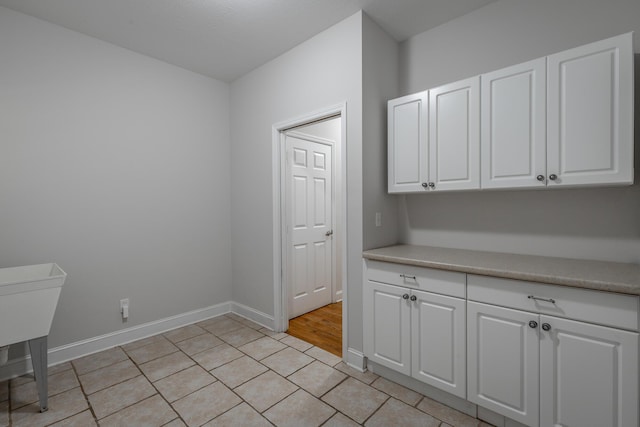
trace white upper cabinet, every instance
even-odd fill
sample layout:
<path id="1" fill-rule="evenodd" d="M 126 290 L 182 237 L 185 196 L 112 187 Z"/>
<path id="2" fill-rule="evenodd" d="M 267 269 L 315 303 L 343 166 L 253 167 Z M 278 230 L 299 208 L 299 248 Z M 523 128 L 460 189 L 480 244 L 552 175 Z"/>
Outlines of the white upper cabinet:
<path id="1" fill-rule="evenodd" d="M 482 128 L 481 140 L 482 166 L 481 187 L 489 188 L 545 187 L 546 178 L 546 58 L 539 59 L 485 74 L 481 76 Z"/>
<path id="2" fill-rule="evenodd" d="M 629 33 L 542 58 L 390 101 L 388 114 L 389 132 L 389 193 L 485 189 L 625 185 L 633 184 L 634 139 L 633 34 Z"/>
<path id="3" fill-rule="evenodd" d="M 427 171 L 428 159 L 427 142 L 428 92 L 427 91 L 388 101 L 388 193 L 425 191 L 423 185 L 427 180 Z"/>
<path id="4" fill-rule="evenodd" d="M 480 99 L 479 76 L 429 90 L 429 100 L 430 104 L 429 119 L 430 136 L 429 141 L 429 179 L 428 186 L 433 190 L 467 190 L 480 188 L 480 148 L 479 141 Z"/>
<path id="5" fill-rule="evenodd" d="M 623 35 L 562 52 L 548 57 L 548 171 L 549 185 L 580 185 L 631 184 L 633 180 L 633 58 L 632 33 Z"/>

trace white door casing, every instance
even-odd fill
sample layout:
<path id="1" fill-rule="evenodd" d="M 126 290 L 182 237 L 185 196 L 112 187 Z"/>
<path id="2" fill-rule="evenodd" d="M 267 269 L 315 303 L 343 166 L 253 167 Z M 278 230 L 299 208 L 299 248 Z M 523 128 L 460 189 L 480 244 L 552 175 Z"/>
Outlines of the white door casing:
<path id="1" fill-rule="evenodd" d="M 288 258 L 290 262 L 287 274 L 289 275 L 290 303 L 289 318 L 295 317 L 328 304 L 332 302 L 333 235 L 332 224 L 333 207 L 332 146 L 314 142 L 294 133 L 285 133 L 286 160 L 286 201 Z"/>

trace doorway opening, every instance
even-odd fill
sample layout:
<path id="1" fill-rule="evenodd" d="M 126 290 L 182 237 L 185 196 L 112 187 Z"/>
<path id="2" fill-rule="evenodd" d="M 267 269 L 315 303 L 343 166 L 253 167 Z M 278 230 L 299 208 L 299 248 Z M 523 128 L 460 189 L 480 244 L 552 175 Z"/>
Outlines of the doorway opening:
<path id="1" fill-rule="evenodd" d="M 343 302 L 345 277 L 344 260 L 346 254 L 345 221 L 345 169 L 343 159 L 345 135 L 344 105 L 330 110 L 274 127 L 274 160 L 278 160 L 278 198 L 274 189 L 274 201 L 278 200 L 278 212 L 274 214 L 274 222 L 278 219 L 280 227 L 274 227 L 279 234 L 277 253 L 281 257 L 274 263 L 275 303 L 275 331 L 284 331 L 343 358 L 346 339 L 346 306 Z"/>

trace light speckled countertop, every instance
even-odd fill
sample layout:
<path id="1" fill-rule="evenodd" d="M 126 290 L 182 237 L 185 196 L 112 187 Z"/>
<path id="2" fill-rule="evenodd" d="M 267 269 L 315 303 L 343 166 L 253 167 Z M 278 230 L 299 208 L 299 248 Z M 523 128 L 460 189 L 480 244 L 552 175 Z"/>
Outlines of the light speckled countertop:
<path id="1" fill-rule="evenodd" d="M 633 264 L 524 255 L 409 245 L 397 245 L 365 251 L 362 256 L 366 259 L 425 267 L 482 275 L 545 283 L 636 295 L 640 295 L 640 265 Z"/>

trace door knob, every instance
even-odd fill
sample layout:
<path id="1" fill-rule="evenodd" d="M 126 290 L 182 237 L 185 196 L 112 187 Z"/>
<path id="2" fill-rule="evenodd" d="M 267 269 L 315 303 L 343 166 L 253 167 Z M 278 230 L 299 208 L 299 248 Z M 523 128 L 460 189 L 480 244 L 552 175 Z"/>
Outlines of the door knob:
<path id="1" fill-rule="evenodd" d="M 542 325 L 542 329 L 545 331 L 549 331 L 551 329 L 551 325 L 547 323 L 543 323 Z"/>
<path id="2" fill-rule="evenodd" d="M 431 189 L 435 188 L 435 183 L 433 182 L 429 182 L 428 185 Z"/>
<path id="3" fill-rule="evenodd" d="M 418 298 L 414 295 L 411 295 L 410 300 L 412 301 L 416 301 L 417 299 Z"/>
<path id="4" fill-rule="evenodd" d="M 551 174 L 550 176 L 549 174 L 549 179 L 553 181 L 555 181 L 557 179 L 557 175 L 555 174 Z"/>
<path id="5" fill-rule="evenodd" d="M 409 299 L 409 294 L 404 294 L 403 293 L 402 298 L 406 300 L 407 299 Z"/>
<path id="6" fill-rule="evenodd" d="M 544 181 L 544 176 L 542 175 L 537 175 L 536 179 L 541 182 Z"/>
<path id="7" fill-rule="evenodd" d="M 427 188 L 429 184 L 426 182 L 424 182 L 420 185 L 422 185 L 422 187 Z"/>
<path id="8" fill-rule="evenodd" d="M 537 322 L 532 320 L 531 322 L 530 320 L 528 324 L 530 328 L 537 328 L 538 324 Z"/>

